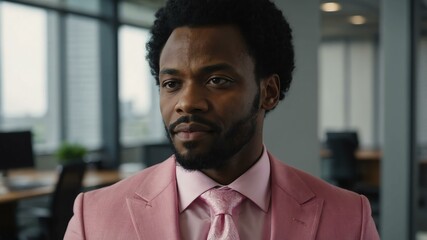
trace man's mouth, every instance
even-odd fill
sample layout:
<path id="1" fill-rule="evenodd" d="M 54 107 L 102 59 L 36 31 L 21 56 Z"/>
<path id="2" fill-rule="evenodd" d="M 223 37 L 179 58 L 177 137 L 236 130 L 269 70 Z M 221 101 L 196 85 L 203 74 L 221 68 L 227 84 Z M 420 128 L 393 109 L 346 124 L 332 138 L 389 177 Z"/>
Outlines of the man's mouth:
<path id="1" fill-rule="evenodd" d="M 202 124 L 190 122 L 191 123 L 181 123 L 176 126 L 171 133 L 179 139 L 179 140 L 184 141 L 191 141 L 198 140 L 214 132 L 210 127 Z"/>
<path id="2" fill-rule="evenodd" d="M 177 136 L 183 141 L 190 141 L 195 140 L 208 135 L 221 132 L 221 128 L 214 123 L 204 118 L 197 115 L 192 115 L 188 116 L 182 116 L 168 126 L 168 131 L 171 137 Z"/>

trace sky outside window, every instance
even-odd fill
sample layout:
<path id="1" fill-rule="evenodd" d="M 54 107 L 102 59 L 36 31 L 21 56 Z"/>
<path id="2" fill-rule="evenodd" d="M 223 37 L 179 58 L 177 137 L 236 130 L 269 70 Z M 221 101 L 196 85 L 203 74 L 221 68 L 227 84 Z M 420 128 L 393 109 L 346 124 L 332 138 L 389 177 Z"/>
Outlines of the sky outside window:
<path id="1" fill-rule="evenodd" d="M 47 111 L 47 96 L 46 87 L 47 83 L 46 68 L 46 12 L 40 9 L 4 2 L 0 4 L 0 28 L 1 39 L 0 43 L 1 51 L 1 75 L 0 80 L 1 88 L 1 108 L 5 117 L 40 117 L 45 115 Z"/>

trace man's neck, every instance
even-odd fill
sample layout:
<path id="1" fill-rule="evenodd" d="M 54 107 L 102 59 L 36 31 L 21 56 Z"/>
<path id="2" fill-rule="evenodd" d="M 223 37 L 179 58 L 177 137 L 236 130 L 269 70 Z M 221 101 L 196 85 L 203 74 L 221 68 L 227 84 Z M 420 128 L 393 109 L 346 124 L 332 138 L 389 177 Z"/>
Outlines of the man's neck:
<path id="1" fill-rule="evenodd" d="M 250 151 L 254 153 L 248 154 L 242 154 L 242 151 L 232 157 L 226 166 L 220 169 L 211 169 L 201 170 L 203 173 L 218 183 L 223 185 L 227 185 L 231 183 L 243 174 L 255 164 L 259 160 L 262 155 L 263 151 L 263 145 L 258 149 Z"/>

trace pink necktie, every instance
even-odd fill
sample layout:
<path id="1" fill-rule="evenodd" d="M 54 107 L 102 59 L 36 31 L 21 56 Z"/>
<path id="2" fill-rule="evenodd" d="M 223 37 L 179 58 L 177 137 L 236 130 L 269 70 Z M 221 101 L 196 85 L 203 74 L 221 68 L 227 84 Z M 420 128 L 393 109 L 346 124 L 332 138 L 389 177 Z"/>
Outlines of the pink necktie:
<path id="1" fill-rule="evenodd" d="M 210 229 L 206 240 L 239 240 L 239 236 L 238 231 L 236 227 L 232 218 L 232 213 L 234 208 L 240 204 L 244 197 L 239 193 L 231 189 L 227 188 L 214 188 L 207 191 L 200 196 L 209 206 L 214 214 L 214 218 L 211 223 Z"/>

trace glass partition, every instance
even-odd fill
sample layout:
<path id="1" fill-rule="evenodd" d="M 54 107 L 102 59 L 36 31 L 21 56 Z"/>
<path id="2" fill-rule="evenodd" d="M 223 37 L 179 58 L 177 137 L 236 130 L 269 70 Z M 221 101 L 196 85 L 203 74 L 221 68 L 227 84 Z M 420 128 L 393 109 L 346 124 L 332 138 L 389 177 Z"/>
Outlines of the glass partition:
<path id="1" fill-rule="evenodd" d="M 377 70 L 379 66 L 378 57 L 378 2 L 350 1 L 334 2 L 322 1 L 321 8 L 322 12 L 321 33 L 322 37 L 319 54 L 319 70 L 320 76 L 319 81 L 319 139 L 324 143 L 327 131 L 343 131 L 352 130 L 358 133 L 361 148 L 368 149 L 377 149 L 380 144 L 378 127 L 379 121 L 378 113 L 379 109 L 379 79 Z"/>
<path id="2" fill-rule="evenodd" d="M 427 34 L 427 2 L 421 0 L 416 3 L 419 7 L 419 10 L 416 22 L 417 29 L 415 30 L 418 37 L 415 41 L 416 46 L 415 57 L 416 62 L 415 85 L 415 130 L 415 158 L 413 162 L 414 175 L 413 188 L 413 212 L 412 217 L 414 234 L 416 240 L 422 240 L 427 239 L 427 106 Z"/>
<path id="3" fill-rule="evenodd" d="M 338 170 L 333 168 L 335 161 L 352 161 L 350 157 L 343 159 L 334 159 L 332 141 L 328 141 L 333 134 L 339 132 L 350 132 L 355 133 L 356 142 L 355 151 L 346 156 L 354 155 L 357 161 L 356 166 L 349 175 L 356 176 L 349 179 L 354 187 L 349 189 L 365 195 L 370 201 L 373 212 L 373 216 L 379 229 L 380 224 L 379 199 L 380 186 L 381 140 L 380 124 L 381 98 L 379 70 L 380 66 L 379 57 L 379 1 L 321 1 L 320 5 L 321 17 L 321 42 L 319 48 L 319 120 L 318 137 L 322 145 L 322 177 L 333 184 L 339 185 L 338 180 L 333 178 Z"/>

